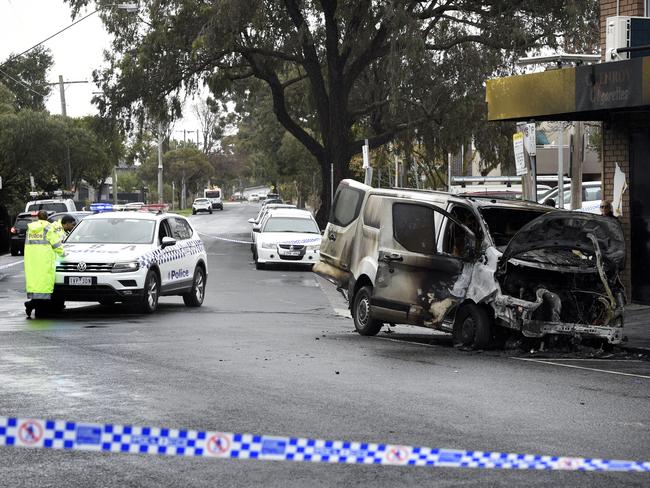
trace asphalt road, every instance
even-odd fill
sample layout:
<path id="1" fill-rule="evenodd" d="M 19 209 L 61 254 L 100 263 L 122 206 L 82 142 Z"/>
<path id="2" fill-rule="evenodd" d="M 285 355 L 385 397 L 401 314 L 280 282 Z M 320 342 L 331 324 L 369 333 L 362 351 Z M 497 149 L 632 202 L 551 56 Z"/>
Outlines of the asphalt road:
<path id="1" fill-rule="evenodd" d="M 448 337 L 404 326 L 370 339 L 357 335 L 339 294 L 309 271 L 289 269 L 255 270 L 248 245 L 222 239 L 248 241 L 250 226 L 245 220 L 257 213 L 258 204 L 227 205 L 224 211 L 190 218 L 203 235 L 209 253 L 209 277 L 205 305 L 199 309 L 187 309 L 179 298 L 162 298 L 159 311 L 153 316 L 135 315 L 119 305 L 109 308 L 91 304 L 70 304 L 62 317 L 49 320 L 27 320 L 24 315 L 24 279 L 19 257 L 0 256 L 0 415 L 306 437 L 491 451 L 650 461 L 650 363 L 636 360 L 596 360 L 563 356 L 524 355 L 504 352 L 464 352 L 452 348 Z M 0 486 L 352 486 L 603 486 L 649 486 L 649 474 L 512 471 L 445 468 L 416 468 L 206 459 L 0 448 Z"/>

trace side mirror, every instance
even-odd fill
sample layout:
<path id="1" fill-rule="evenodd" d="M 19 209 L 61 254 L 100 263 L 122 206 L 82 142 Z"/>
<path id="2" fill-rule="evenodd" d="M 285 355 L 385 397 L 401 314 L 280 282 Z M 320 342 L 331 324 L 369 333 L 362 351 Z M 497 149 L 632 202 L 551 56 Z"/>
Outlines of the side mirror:
<path id="1" fill-rule="evenodd" d="M 256 223 L 255 219 L 253 218 L 249 218 L 248 221 L 249 223 L 254 224 Z"/>
<path id="2" fill-rule="evenodd" d="M 257 233 L 261 232 L 261 229 L 259 225 L 254 225 L 252 229 L 254 231 L 252 232 L 257 232 Z"/>
<path id="3" fill-rule="evenodd" d="M 164 237 L 163 237 L 161 245 L 162 249 L 163 249 L 170 246 L 174 246 L 176 243 L 176 239 L 166 236 Z"/>

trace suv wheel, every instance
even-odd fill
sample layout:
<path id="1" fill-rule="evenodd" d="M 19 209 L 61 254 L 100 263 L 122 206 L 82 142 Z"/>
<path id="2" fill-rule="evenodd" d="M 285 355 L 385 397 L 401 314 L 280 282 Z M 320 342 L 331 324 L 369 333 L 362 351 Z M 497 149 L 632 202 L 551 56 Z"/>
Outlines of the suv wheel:
<path id="1" fill-rule="evenodd" d="M 381 330 L 383 323 L 370 317 L 370 300 L 372 288 L 369 286 L 364 286 L 358 291 L 354 297 L 352 313 L 356 330 L 360 335 L 367 336 L 374 336 Z"/>
<path id="2" fill-rule="evenodd" d="M 139 307 L 141 312 L 146 313 L 153 313 L 157 309 L 160 291 L 160 286 L 158 277 L 155 271 L 149 270 L 145 280 L 144 293 Z"/>
<path id="3" fill-rule="evenodd" d="M 206 280 L 205 277 L 205 273 L 201 267 L 196 267 L 194 274 L 193 283 L 190 292 L 182 295 L 183 300 L 186 306 L 191 307 L 200 307 L 204 301 Z"/>
<path id="4" fill-rule="evenodd" d="M 490 319 L 485 309 L 475 304 L 467 304 L 458 311 L 454 324 L 453 331 L 453 341 L 455 345 L 480 349 L 487 347 L 489 345 L 491 334 L 491 328 Z"/>

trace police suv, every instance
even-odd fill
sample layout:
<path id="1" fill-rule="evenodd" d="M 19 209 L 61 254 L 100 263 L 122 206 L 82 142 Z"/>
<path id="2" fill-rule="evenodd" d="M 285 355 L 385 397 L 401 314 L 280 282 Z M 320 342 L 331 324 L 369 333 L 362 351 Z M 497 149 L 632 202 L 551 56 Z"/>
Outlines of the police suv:
<path id="1" fill-rule="evenodd" d="M 65 256 L 57 265 L 53 300 L 60 304 L 66 301 L 94 301 L 108 305 L 118 302 L 134 303 L 143 313 L 151 313 L 156 310 L 160 296 L 181 295 L 186 306 L 199 307 L 203 303 L 207 278 L 207 257 L 202 240 L 186 219 L 179 215 L 160 212 L 129 211 L 125 212 L 107 212 L 88 216 L 77 225 L 65 241 Z"/>

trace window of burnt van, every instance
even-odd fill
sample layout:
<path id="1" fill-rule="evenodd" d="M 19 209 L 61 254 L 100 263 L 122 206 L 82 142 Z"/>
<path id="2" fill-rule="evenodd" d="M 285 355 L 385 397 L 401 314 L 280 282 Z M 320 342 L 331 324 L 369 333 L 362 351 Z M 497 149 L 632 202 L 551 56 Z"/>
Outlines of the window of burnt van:
<path id="1" fill-rule="evenodd" d="M 336 194 L 330 217 L 330 222 L 341 227 L 345 227 L 352 223 L 359 215 L 365 193 L 359 189 L 344 186 L 339 188 Z"/>
<path id="2" fill-rule="evenodd" d="M 426 206 L 408 203 L 394 203 L 392 212 L 393 216 L 393 237 L 402 247 L 411 252 L 430 255 L 435 253 L 434 210 Z"/>
<path id="3" fill-rule="evenodd" d="M 442 245 L 442 252 L 460 258 L 467 259 L 475 255 L 479 250 L 482 232 L 480 226 L 476 217 L 470 209 L 461 205 L 456 205 L 450 210 L 450 214 L 474 233 L 475 238 L 461 226 L 449 218 L 445 228 Z"/>

